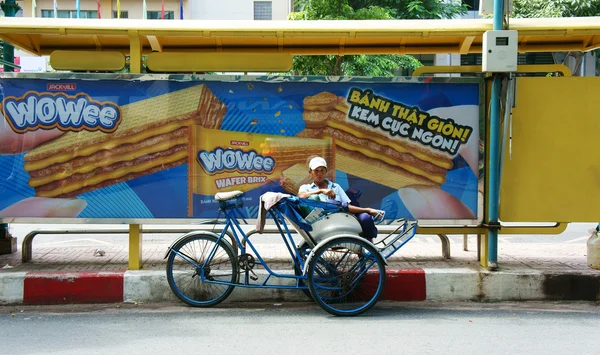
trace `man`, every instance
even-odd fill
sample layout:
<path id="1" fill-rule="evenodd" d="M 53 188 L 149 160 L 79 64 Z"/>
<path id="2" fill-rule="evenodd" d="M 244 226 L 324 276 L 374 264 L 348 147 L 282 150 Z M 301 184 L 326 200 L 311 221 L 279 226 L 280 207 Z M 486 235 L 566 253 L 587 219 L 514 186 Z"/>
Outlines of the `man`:
<path id="1" fill-rule="evenodd" d="M 371 208 L 364 208 L 356 206 L 350 204 L 350 200 L 345 192 L 340 185 L 333 182 L 325 178 L 327 173 L 327 162 L 321 157 L 313 157 L 309 163 L 309 173 L 314 183 L 301 185 L 298 194 L 299 198 L 314 198 L 326 202 L 332 200 L 337 201 L 348 208 L 349 212 L 354 214 L 358 219 L 363 231 L 362 236 L 370 241 L 377 237 L 377 228 L 375 227 L 374 218 L 379 219 L 383 218 L 383 211 L 378 210 Z"/>

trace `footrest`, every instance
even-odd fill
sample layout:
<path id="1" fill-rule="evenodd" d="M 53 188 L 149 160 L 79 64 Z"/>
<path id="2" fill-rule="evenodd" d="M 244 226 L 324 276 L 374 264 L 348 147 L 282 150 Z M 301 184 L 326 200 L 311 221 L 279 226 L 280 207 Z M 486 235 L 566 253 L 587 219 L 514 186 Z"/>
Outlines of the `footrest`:
<path id="1" fill-rule="evenodd" d="M 380 241 L 374 244 L 378 247 L 383 256 L 387 259 L 392 255 L 411 239 L 416 234 L 417 226 L 417 221 L 411 221 L 405 220 L 398 228 L 398 229 L 391 233 Z"/>

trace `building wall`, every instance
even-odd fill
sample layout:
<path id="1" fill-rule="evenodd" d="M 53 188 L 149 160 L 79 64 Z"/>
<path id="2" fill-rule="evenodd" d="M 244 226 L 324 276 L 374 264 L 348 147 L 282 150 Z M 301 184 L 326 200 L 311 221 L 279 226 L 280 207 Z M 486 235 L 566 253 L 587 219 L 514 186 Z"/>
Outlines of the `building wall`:
<path id="1" fill-rule="evenodd" d="M 191 18 L 207 20 L 254 20 L 254 0 L 218 0 L 218 6 L 215 5 L 215 0 L 195 0 L 190 3 L 190 12 Z M 291 0 L 270 0 L 272 7 L 272 20 L 286 20 L 288 15 L 291 10 Z"/>
<path id="2" fill-rule="evenodd" d="M 142 5 L 142 0 L 120 0 L 121 11 L 128 11 L 128 18 L 139 19 L 143 18 Z M 113 11 L 117 10 L 117 0 L 101 0 L 101 18 L 113 18 Z M 41 17 L 43 10 L 53 10 L 53 0 L 36 0 L 35 17 Z M 174 17 L 176 21 L 180 18 L 180 0 L 165 0 L 165 11 L 170 11 L 174 12 Z M 76 10 L 76 0 L 57 0 L 58 10 Z M 98 7 L 96 0 L 80 0 L 80 10 L 83 11 L 89 10 L 96 11 Z M 32 17 L 32 0 L 26 0 L 17 2 L 23 9 L 23 17 Z M 146 11 L 161 11 L 161 0 L 146 0 Z M 190 0 L 183 0 L 184 14 L 184 19 L 190 19 L 189 4 Z"/>
<path id="3" fill-rule="evenodd" d="M 183 0 L 183 15 L 183 19 L 224 20 L 254 20 L 254 0 Z M 292 0 L 263 0 L 271 3 L 272 9 L 272 20 L 286 20 L 291 10 Z M 128 18 L 139 19 L 143 18 L 142 5 L 142 0 L 120 0 L 121 11 L 128 11 Z M 117 0 L 101 0 L 101 18 L 113 18 L 113 11 L 117 11 Z M 36 0 L 37 5 L 35 9 L 35 17 L 42 17 L 42 10 L 53 10 L 53 0 Z M 165 0 L 165 11 L 172 11 L 176 20 L 180 18 L 180 0 Z M 76 10 L 76 0 L 58 0 L 58 10 Z M 90 10 L 97 11 L 97 0 L 80 0 L 80 11 Z M 32 0 L 23 0 L 18 2 L 23 9 L 23 16 L 32 18 Z M 161 0 L 146 0 L 147 11 L 161 11 Z"/>

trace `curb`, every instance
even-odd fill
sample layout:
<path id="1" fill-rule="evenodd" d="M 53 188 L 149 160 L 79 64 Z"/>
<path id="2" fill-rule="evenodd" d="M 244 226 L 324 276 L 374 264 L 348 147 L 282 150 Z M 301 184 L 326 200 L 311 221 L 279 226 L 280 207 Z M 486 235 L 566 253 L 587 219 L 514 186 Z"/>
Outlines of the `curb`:
<path id="1" fill-rule="evenodd" d="M 116 272 L 100 271 L 102 272 L 29 272 L 25 274 L 23 285 L 23 304 L 50 304 L 73 303 L 108 303 L 123 302 L 123 288 L 124 284 L 123 279 L 124 271 Z"/>
<path id="2" fill-rule="evenodd" d="M 546 273 L 538 271 L 481 271 L 463 268 L 454 269 L 427 268 L 429 269 L 387 269 L 386 288 L 380 300 L 397 301 L 518 301 L 541 300 L 575 300 L 596 301 L 600 300 L 600 273 Z M 109 303 L 132 302 L 167 302 L 178 301 L 170 289 L 164 271 L 156 270 L 143 271 L 56 272 L 16 272 L 0 274 L 0 304 L 38 304 Z M 236 287 L 226 302 L 285 301 L 307 301 L 306 296 L 297 290 L 267 289 Z M 294 285 L 290 279 L 280 279 L 280 285 Z M 265 279 L 266 274 L 260 273 L 258 283 Z M 274 278 L 269 284 L 276 283 Z"/>

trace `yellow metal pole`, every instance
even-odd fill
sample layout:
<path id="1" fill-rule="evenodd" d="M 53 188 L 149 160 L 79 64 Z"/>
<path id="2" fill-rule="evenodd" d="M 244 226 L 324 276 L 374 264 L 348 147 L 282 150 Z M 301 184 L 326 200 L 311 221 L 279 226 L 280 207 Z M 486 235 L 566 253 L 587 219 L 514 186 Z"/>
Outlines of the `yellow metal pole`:
<path id="1" fill-rule="evenodd" d="M 138 32 L 134 30 L 129 31 L 130 49 L 130 72 L 133 74 L 140 74 L 142 66 L 142 47 Z"/>
<path id="2" fill-rule="evenodd" d="M 142 263 L 142 244 L 141 229 L 139 224 L 130 224 L 129 227 L 129 270 L 137 270 L 141 269 Z"/>
<path id="3" fill-rule="evenodd" d="M 142 254 L 142 246 L 141 229 L 139 224 L 131 224 L 129 227 L 129 270 L 139 270 L 142 264 L 141 260 Z M 142 58 L 141 55 L 141 42 L 137 31 L 129 31 L 130 47 L 130 72 L 136 74 L 141 73 Z"/>
<path id="4" fill-rule="evenodd" d="M 476 236 L 479 240 L 478 246 L 479 248 L 478 254 L 481 267 L 487 268 L 488 264 L 488 239 L 487 232 L 483 235 L 480 234 Z"/>

